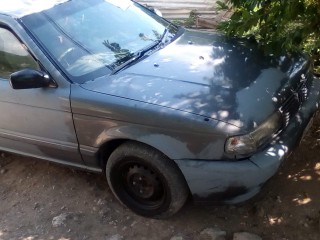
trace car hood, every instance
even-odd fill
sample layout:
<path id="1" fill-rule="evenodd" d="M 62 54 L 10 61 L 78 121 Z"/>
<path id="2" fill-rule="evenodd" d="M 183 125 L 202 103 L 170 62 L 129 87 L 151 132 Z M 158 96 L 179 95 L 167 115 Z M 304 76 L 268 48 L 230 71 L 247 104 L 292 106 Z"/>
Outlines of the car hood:
<path id="1" fill-rule="evenodd" d="M 302 56 L 266 56 L 250 41 L 227 39 L 221 34 L 186 30 L 179 38 L 162 49 L 157 51 L 134 65 L 112 76 L 105 76 L 85 83 L 81 86 L 88 90 L 135 100 L 195 114 L 205 117 L 223 121 L 238 127 L 252 128 L 263 121 L 281 106 L 292 90 L 296 88 L 301 79 L 301 75 L 305 72 L 309 64 Z"/>

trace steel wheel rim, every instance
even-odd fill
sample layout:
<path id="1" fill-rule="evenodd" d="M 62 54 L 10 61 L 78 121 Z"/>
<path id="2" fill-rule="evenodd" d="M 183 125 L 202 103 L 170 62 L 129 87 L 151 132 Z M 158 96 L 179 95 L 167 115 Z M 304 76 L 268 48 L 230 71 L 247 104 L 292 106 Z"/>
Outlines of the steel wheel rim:
<path id="1" fill-rule="evenodd" d="M 136 207 L 143 210 L 156 210 L 162 207 L 165 201 L 167 195 L 167 191 L 165 186 L 163 177 L 153 168 L 148 164 L 143 164 L 139 161 L 130 160 L 123 163 L 119 165 L 117 173 L 115 173 L 115 177 L 118 187 L 118 193 L 122 196 L 130 199 L 132 201 L 130 203 Z"/>

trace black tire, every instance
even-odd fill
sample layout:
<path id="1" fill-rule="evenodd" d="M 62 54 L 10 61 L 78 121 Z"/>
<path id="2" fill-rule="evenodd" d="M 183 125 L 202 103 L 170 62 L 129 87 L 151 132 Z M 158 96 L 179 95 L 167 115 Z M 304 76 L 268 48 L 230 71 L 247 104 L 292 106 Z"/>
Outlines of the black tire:
<path id="1" fill-rule="evenodd" d="M 143 144 L 135 143 L 126 143 L 118 147 L 111 155 L 108 160 L 106 167 L 106 175 L 110 188 L 120 202 L 139 215 L 155 218 L 166 218 L 171 216 L 184 206 L 189 194 L 189 190 L 185 180 L 180 170 L 173 161 L 154 149 Z"/>

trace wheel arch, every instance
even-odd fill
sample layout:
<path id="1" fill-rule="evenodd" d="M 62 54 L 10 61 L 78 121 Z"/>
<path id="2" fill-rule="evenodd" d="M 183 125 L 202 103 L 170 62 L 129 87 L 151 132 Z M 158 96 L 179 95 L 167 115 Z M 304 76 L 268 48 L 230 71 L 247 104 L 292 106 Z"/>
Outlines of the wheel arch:
<path id="1" fill-rule="evenodd" d="M 131 141 L 127 139 L 113 139 L 108 141 L 107 141 L 102 144 L 101 145 L 97 153 L 97 157 L 98 163 L 102 170 L 105 171 L 105 167 L 109 158 L 113 151 L 126 142 Z"/>

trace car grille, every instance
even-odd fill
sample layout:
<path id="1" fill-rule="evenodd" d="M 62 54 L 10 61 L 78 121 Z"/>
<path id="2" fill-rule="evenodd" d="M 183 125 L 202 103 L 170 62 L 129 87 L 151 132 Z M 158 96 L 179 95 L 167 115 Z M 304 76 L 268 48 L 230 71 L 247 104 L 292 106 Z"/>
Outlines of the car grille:
<path id="1" fill-rule="evenodd" d="M 307 77 L 306 78 L 303 74 L 300 81 L 300 82 L 298 86 L 295 90 L 291 90 L 292 93 L 281 108 L 280 107 L 280 112 L 282 113 L 284 120 L 284 125 L 287 126 L 292 118 L 299 110 L 302 104 L 308 97 L 310 88 L 311 88 L 313 78 L 311 74 Z"/>

